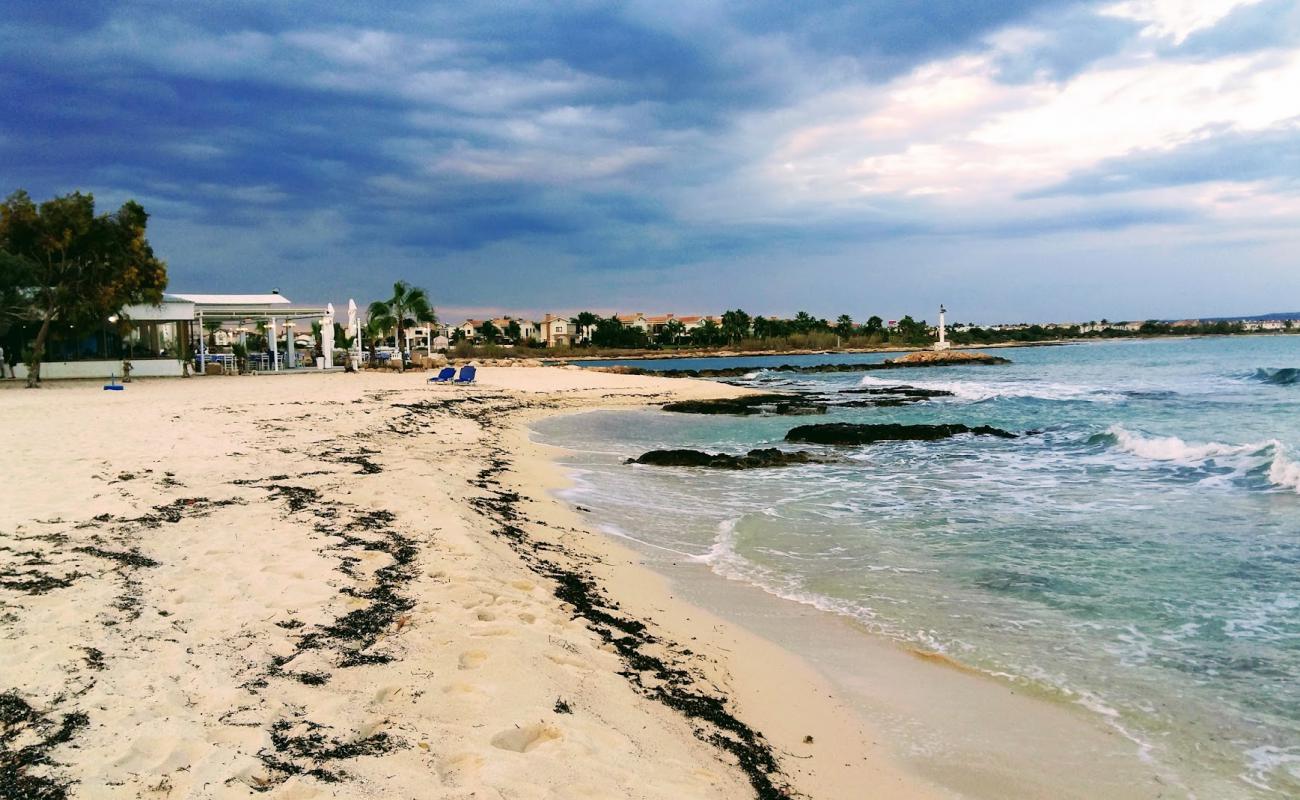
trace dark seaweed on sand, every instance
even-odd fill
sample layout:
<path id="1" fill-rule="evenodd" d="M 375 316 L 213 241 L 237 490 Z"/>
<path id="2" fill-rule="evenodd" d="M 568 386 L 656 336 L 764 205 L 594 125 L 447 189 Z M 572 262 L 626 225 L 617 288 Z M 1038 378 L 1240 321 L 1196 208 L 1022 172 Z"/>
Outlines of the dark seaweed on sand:
<path id="1" fill-rule="evenodd" d="M 13 690 L 0 694 L 0 797 L 18 800 L 65 800 L 72 782 L 52 774 L 55 764 L 50 753 L 54 748 L 71 740 L 77 732 L 88 724 L 88 715 L 77 710 L 57 719 L 52 715 L 42 715 Z"/>
<path id="2" fill-rule="evenodd" d="M 618 653 L 626 667 L 620 673 L 638 693 L 678 711 L 691 721 L 697 737 L 731 755 L 748 779 L 758 800 L 780 800 L 791 796 L 770 743 L 762 735 L 734 716 L 725 697 L 701 688 L 701 682 L 683 664 L 688 655 L 683 649 L 656 637 L 645 624 L 621 611 L 617 603 L 605 594 L 590 575 L 552 560 L 545 554 L 562 548 L 533 539 L 519 524 L 528 520 L 518 507 L 520 496 L 503 488 L 498 477 L 510 468 L 505 449 L 491 444 L 489 465 L 471 482 L 486 493 L 471 504 L 495 524 L 495 534 L 504 539 L 533 572 L 554 582 L 554 595 L 571 607 L 574 619 L 583 619 L 589 629 Z M 485 413 L 480 408 L 464 415 L 463 407 L 447 405 L 447 410 L 476 420 L 490 433 L 495 419 L 526 406 L 510 400 Z M 413 412 L 423 411 L 422 404 L 402 406 Z M 647 651 L 651 646 L 670 655 L 662 656 Z"/>

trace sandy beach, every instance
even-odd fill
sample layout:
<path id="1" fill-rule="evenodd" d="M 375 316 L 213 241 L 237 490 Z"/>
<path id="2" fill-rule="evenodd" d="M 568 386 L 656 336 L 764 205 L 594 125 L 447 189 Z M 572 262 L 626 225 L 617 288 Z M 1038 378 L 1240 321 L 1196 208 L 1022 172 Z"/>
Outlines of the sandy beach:
<path id="1" fill-rule="evenodd" d="M 0 416 L 9 435 L 0 484 L 0 757 L 0 796 L 47 798 L 372 797 L 520 798 L 619 797 L 1156 797 L 1162 786 L 1139 767 L 1128 743 L 1078 713 L 883 642 L 860 645 L 862 687 L 839 687 L 756 625 L 739 625 L 693 603 L 550 493 L 566 480 L 548 448 L 530 442 L 527 424 L 543 415 L 723 395 L 742 390 L 707 382 L 586 372 L 573 368 L 484 368 L 476 386 L 428 386 L 425 373 L 320 374 L 137 381 L 118 394 L 87 382 L 50 383 L 40 391 L 0 388 Z M 871 709 L 922 729 L 952 729 L 950 758 L 928 759 L 904 752 L 873 724 Z M 784 610 L 794 623 L 816 632 L 839 623 L 806 610 Z"/>

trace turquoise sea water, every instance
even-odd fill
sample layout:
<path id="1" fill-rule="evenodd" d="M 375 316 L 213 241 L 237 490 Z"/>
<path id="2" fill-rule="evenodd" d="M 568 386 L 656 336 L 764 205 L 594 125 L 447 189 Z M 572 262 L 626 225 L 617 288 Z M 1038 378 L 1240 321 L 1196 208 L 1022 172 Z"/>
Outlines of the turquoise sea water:
<path id="1" fill-rule="evenodd" d="M 1177 777 L 1176 792 L 1199 797 L 1300 797 L 1300 372 L 1300 335 L 1139 341 L 1007 350 L 1013 365 L 811 375 L 765 372 L 762 364 L 879 361 L 883 356 L 811 356 L 657 362 L 665 367 L 755 365 L 743 382 L 754 387 L 829 394 L 866 385 L 906 385 L 951 390 L 955 395 L 901 408 L 834 408 L 826 417 L 700 417 L 652 410 L 590 413 L 549 420 L 536 427 L 539 439 L 570 448 L 577 484 L 568 497 L 592 510 L 600 525 L 646 549 L 705 564 L 721 579 L 744 581 L 779 596 L 852 617 L 878 633 L 934 650 L 997 676 L 1085 706 L 1132 739 L 1135 752 Z M 784 445 L 781 437 L 796 424 L 836 421 L 990 424 L 1026 434 L 1014 440 L 974 437 L 841 448 Z M 654 448 L 687 447 L 735 453 L 772 445 L 823 451 L 836 463 L 742 472 L 655 468 L 623 464 L 624 459 Z"/>

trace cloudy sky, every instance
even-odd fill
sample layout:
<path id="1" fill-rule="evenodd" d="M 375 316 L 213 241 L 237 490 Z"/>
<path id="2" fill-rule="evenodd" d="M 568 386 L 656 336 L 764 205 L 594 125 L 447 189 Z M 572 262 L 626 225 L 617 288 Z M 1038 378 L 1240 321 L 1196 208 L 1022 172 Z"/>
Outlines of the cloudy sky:
<path id="1" fill-rule="evenodd" d="M 533 312 L 577 309 L 708 312 L 739 306 L 754 313 L 930 316 L 945 301 L 959 318 L 983 321 L 1166 317 L 1300 311 L 1300 0 L 1127 0 L 1097 3 L 1018 0 L 857 0 L 853 2 L 395 3 L 8 1 L 0 34 L 0 194 L 22 186 L 39 199 L 77 189 L 92 191 L 103 208 L 135 197 L 151 212 L 150 239 L 168 262 L 175 290 L 258 292 L 275 287 L 299 301 L 374 299 L 397 278 L 425 285 L 447 317 L 489 309 Z"/>

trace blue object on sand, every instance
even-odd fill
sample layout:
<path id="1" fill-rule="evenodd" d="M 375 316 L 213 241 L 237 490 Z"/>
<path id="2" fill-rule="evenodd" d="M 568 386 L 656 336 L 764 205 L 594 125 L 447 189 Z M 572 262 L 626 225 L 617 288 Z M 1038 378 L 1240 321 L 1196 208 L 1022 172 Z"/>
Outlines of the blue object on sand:
<path id="1" fill-rule="evenodd" d="M 467 365 L 462 368 L 459 375 L 454 382 L 460 384 L 473 382 L 476 374 L 476 367 Z"/>
<path id="2" fill-rule="evenodd" d="M 114 373 L 110 373 L 110 384 L 104 385 L 102 388 L 107 391 L 122 391 L 125 387 L 117 383 Z"/>
<path id="3" fill-rule="evenodd" d="M 438 382 L 440 383 L 450 381 L 456 372 L 455 367 L 445 367 L 435 376 L 428 379 L 428 382 Z"/>

